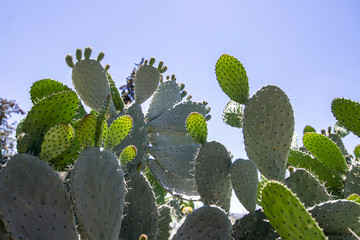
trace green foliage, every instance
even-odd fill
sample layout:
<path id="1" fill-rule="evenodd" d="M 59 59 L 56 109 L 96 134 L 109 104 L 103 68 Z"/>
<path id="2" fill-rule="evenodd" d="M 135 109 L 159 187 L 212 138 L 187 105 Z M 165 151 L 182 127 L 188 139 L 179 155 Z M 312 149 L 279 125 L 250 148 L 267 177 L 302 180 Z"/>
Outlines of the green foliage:
<path id="1" fill-rule="evenodd" d="M 357 102 L 353 101 L 349 99 L 339 98 L 335 98 L 337 99 L 334 99 L 331 105 L 331 109 L 334 116 L 342 126 L 354 133 L 355 135 L 360 136 L 360 122 L 358 118 L 358 117 L 360 113 L 360 104 Z"/>
<path id="2" fill-rule="evenodd" d="M 187 117 L 186 122 L 186 127 L 189 133 L 196 143 L 202 144 L 203 146 L 207 140 L 207 126 L 205 118 L 200 113 L 194 112 Z"/>

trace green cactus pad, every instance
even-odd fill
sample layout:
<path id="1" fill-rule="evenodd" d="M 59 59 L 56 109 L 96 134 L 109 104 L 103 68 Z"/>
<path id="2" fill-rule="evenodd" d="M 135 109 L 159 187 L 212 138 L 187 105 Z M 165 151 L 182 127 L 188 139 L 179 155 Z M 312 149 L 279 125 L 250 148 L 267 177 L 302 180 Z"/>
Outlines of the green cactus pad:
<path id="1" fill-rule="evenodd" d="M 170 228 L 171 221 L 172 223 L 171 212 L 172 210 L 170 206 L 164 205 L 158 208 L 160 209 L 158 210 L 159 214 L 158 229 L 157 240 L 168 240 L 170 236 L 171 226 Z"/>
<path id="2" fill-rule="evenodd" d="M 344 156 L 348 155 L 347 149 L 346 149 L 341 137 L 337 134 L 332 133 L 328 135 L 328 138 L 336 144 L 341 151 L 342 155 Z"/>
<path id="3" fill-rule="evenodd" d="M 69 87 L 55 80 L 49 79 L 43 79 L 38 81 L 37 81 L 31 86 L 30 95 L 31 100 L 33 104 L 35 104 L 42 100 L 44 98 L 54 94 L 57 93 L 65 91 L 69 91 L 70 89 Z"/>
<path id="4" fill-rule="evenodd" d="M 262 88 L 253 95 L 247 103 L 244 111 L 243 128 L 243 132 L 245 145 L 245 149 L 249 158 L 254 162 L 259 170 L 266 178 L 283 181 L 285 177 L 289 152 L 291 145 L 294 132 L 294 116 L 292 107 L 286 94 L 277 86 L 269 85 Z"/>
<path id="5" fill-rule="evenodd" d="M 133 160 L 136 156 L 137 154 L 137 150 L 135 146 L 133 145 L 131 145 L 127 147 L 121 152 L 119 159 L 121 164 L 124 165 L 128 163 Z"/>
<path id="6" fill-rule="evenodd" d="M 199 150 L 200 146 L 196 144 L 191 144 L 187 145 L 177 145 L 179 146 L 170 145 L 154 146 L 149 148 L 149 152 L 155 159 L 156 163 L 175 175 L 182 177 L 185 179 L 192 179 L 194 172 L 194 159 Z"/>
<path id="7" fill-rule="evenodd" d="M 161 75 L 160 71 L 156 68 L 155 67 L 145 64 L 140 66 L 138 70 L 136 72 L 134 83 L 134 95 L 135 101 L 137 104 L 141 104 L 145 102 L 155 91 L 159 84 Z"/>
<path id="8" fill-rule="evenodd" d="M 237 197 L 243 206 L 250 212 L 255 211 L 257 200 L 258 176 L 258 171 L 255 165 L 252 161 L 248 160 L 241 159 L 237 159 L 232 165 L 231 170 L 231 180 L 233 188 Z"/>
<path id="9" fill-rule="evenodd" d="M 62 239 L 77 239 L 78 235 L 76 230 L 75 221 L 72 211 L 70 199 L 63 183 L 56 172 L 48 165 L 43 161 L 33 156 L 26 154 L 18 154 L 11 158 L 1 170 L 0 175 L 0 214 L 4 221 L 6 231 L 9 232 L 13 239 Z M 46 180 L 43 179 L 46 175 Z"/>
<path id="10" fill-rule="evenodd" d="M 181 101 L 181 97 L 180 90 L 179 86 L 176 81 L 166 81 L 162 83 L 158 86 L 158 87 L 153 95 L 146 114 L 146 121 L 150 121 L 154 119 L 159 116 L 167 110 L 173 107 L 173 106 Z"/>
<path id="11" fill-rule="evenodd" d="M 351 132 L 348 129 L 338 122 L 337 121 L 334 125 L 334 132 L 342 138 L 343 138 L 349 134 Z"/>
<path id="12" fill-rule="evenodd" d="M 200 113 L 195 112 L 191 113 L 190 113 L 186 120 L 186 127 L 190 135 L 194 140 L 196 143 L 200 144 L 204 144 L 207 140 L 207 124 L 205 118 Z"/>
<path id="13" fill-rule="evenodd" d="M 308 132 L 316 132 L 316 131 L 312 126 L 306 125 L 308 126 L 305 126 L 303 130 L 303 134 L 307 133 Z"/>
<path id="14" fill-rule="evenodd" d="M 340 150 L 335 143 L 325 136 L 321 134 L 313 133 L 306 133 L 303 137 L 303 141 L 304 145 L 317 159 L 331 168 L 339 172 L 339 173 L 346 174 L 348 167 L 345 159 Z"/>
<path id="15" fill-rule="evenodd" d="M 44 140 L 41 146 L 41 150 L 40 157 L 42 160 L 49 161 L 56 157 L 70 147 L 74 139 L 74 131 L 71 125 L 69 124 L 56 124 L 48 130 L 44 137 Z"/>
<path id="16" fill-rule="evenodd" d="M 344 196 L 346 197 L 353 193 L 356 193 L 360 195 L 360 165 L 356 164 L 358 165 L 353 165 L 350 170 L 347 174 L 344 185 Z"/>
<path id="17" fill-rule="evenodd" d="M 148 157 L 147 148 L 149 144 L 148 139 L 148 132 L 147 128 L 145 124 L 145 118 L 140 105 L 135 103 L 134 103 L 123 110 L 121 113 L 114 117 L 114 119 L 120 116 L 128 115 L 132 117 L 133 121 L 133 125 L 132 130 L 120 143 L 113 148 L 113 150 L 118 157 L 121 153 L 128 145 L 134 145 L 137 149 L 137 154 L 135 158 L 126 165 L 126 170 L 127 168 L 126 174 L 131 172 L 136 171 L 139 165 L 146 166 L 143 164 Z M 111 118 L 108 122 L 112 122 Z"/>
<path id="18" fill-rule="evenodd" d="M 360 115 L 360 104 L 357 102 L 347 99 L 341 98 L 337 98 L 332 101 L 331 110 L 334 116 L 340 124 L 344 126 L 347 129 L 354 133 L 355 135 L 360 136 L 360 121 L 358 116 Z"/>
<path id="19" fill-rule="evenodd" d="M 262 204 L 264 212 L 270 223 L 279 234 L 283 240 L 312 239 L 312 240 L 323 239 L 327 239 L 326 237 L 316 222 L 296 196 L 287 188 L 281 183 L 274 181 L 268 181 L 261 192 L 262 198 Z"/>
<path id="20" fill-rule="evenodd" d="M 347 200 L 354 201 L 359 204 L 360 204 L 360 195 L 354 193 L 350 195 L 347 197 Z"/>
<path id="21" fill-rule="evenodd" d="M 180 222 L 173 231 L 169 239 L 170 240 L 181 240 L 186 239 L 190 240 L 207 239 L 230 240 L 231 238 L 232 225 L 226 213 L 219 207 L 206 205 L 193 211 L 191 214 L 184 218 Z"/>
<path id="22" fill-rule="evenodd" d="M 340 174 L 315 158 L 310 155 L 300 151 L 291 150 L 289 156 L 289 163 L 294 166 L 298 168 L 303 168 L 310 172 L 314 175 L 319 179 L 321 183 L 325 184 L 325 185 L 331 193 L 335 195 L 339 195 L 342 191 L 343 187 L 343 180 Z"/>
<path id="23" fill-rule="evenodd" d="M 105 148 L 110 149 L 111 149 L 118 145 L 130 132 L 132 128 L 133 120 L 131 116 L 127 115 L 123 115 L 116 119 L 111 125 L 108 130 L 107 136 L 105 140 Z"/>
<path id="24" fill-rule="evenodd" d="M 222 116 L 223 122 L 233 127 L 242 128 L 243 117 L 244 115 L 244 110 L 243 106 L 245 106 L 234 101 L 229 101 L 223 112 Z"/>
<path id="25" fill-rule="evenodd" d="M 354 232 L 359 235 L 360 233 L 360 204 L 353 201 L 345 200 L 339 200 L 329 201 L 315 206 L 309 209 L 308 210 L 318 223 L 320 227 L 324 229 L 324 233 L 327 235 L 352 235 L 348 228 L 349 228 Z"/>
<path id="26" fill-rule="evenodd" d="M 292 192 L 296 194 L 299 199 L 306 207 L 310 207 L 316 204 L 330 200 L 331 196 L 327 192 L 325 188 L 311 173 L 304 169 L 298 169 L 294 172 L 288 177 L 285 181 L 286 186 L 291 189 Z"/>
<path id="27" fill-rule="evenodd" d="M 359 145 L 355 146 L 354 151 L 355 158 L 359 161 L 360 159 L 360 144 L 357 144 Z"/>
<path id="28" fill-rule="evenodd" d="M 93 114 L 88 114 L 81 120 L 76 130 L 76 137 L 80 143 L 83 148 L 90 147 L 94 147 L 95 145 L 95 136 L 97 119 L 95 115 Z"/>
<path id="29" fill-rule="evenodd" d="M 45 133 L 54 125 L 58 123 L 69 123 L 74 119 L 75 112 L 78 107 L 78 98 L 75 92 L 71 91 L 63 92 L 52 95 L 44 99 L 33 106 L 22 123 L 21 129 L 17 133 L 18 137 L 21 133 L 22 134 L 30 136 L 27 149 L 25 152 L 30 152 L 34 155 L 38 155 L 40 153 L 41 147 Z"/>
<path id="30" fill-rule="evenodd" d="M 117 158 L 111 151 L 101 148 L 86 148 L 80 155 L 73 168 L 70 173 L 70 188 L 74 207 L 81 231 L 87 239 L 91 240 L 110 239 L 117 240 L 119 235 L 122 216 L 125 200 L 125 183 L 122 169 Z"/>
<path id="31" fill-rule="evenodd" d="M 92 59 L 87 59 L 79 60 L 74 66 L 72 70 L 72 81 L 76 91 L 84 103 L 92 109 L 98 112 L 102 106 L 107 97 L 111 95 L 111 91 L 105 70 L 99 61 Z M 110 111 L 115 113 L 115 108 L 113 103 L 111 100 L 110 107 Z"/>
<path id="32" fill-rule="evenodd" d="M 175 134 L 173 133 L 180 134 L 188 134 L 185 124 L 186 120 L 190 113 L 194 112 L 198 112 L 204 116 L 206 115 L 206 111 L 204 103 L 198 102 L 186 101 L 175 105 L 173 108 L 169 109 L 159 116 L 148 123 L 148 127 L 150 132 L 166 133 Z"/>
<path id="33" fill-rule="evenodd" d="M 149 161 L 148 166 L 150 170 L 153 175 L 163 188 L 173 195 L 186 200 L 196 201 L 200 199 L 200 197 L 196 187 L 195 178 L 187 178 L 181 177 L 167 170 L 161 166 L 155 161 Z"/>
<path id="34" fill-rule="evenodd" d="M 236 220 L 233 226 L 232 235 L 234 239 L 249 240 L 274 240 L 278 239 L 279 235 L 275 232 L 274 228 L 270 225 L 266 218 L 265 214 L 260 210 L 256 210 L 246 215 L 241 218 Z"/>
<path id="35" fill-rule="evenodd" d="M 195 160 L 195 178 L 199 194 L 206 205 L 214 204 L 222 208 L 227 212 L 229 212 L 231 196 L 232 192 L 230 172 L 231 172 L 231 164 L 232 166 L 231 158 L 226 148 L 221 144 L 217 142 L 214 141 L 205 143 L 201 148 Z"/>
<path id="36" fill-rule="evenodd" d="M 150 185 L 142 173 L 137 171 L 135 171 L 126 177 L 128 191 L 127 191 L 125 199 L 126 203 L 124 210 L 124 218 L 121 225 L 121 230 L 119 239 L 123 240 L 138 239 L 141 234 L 146 234 L 149 238 L 149 240 L 155 240 L 156 238 L 158 222 L 158 215 L 156 201 L 152 190 Z"/>
<path id="37" fill-rule="evenodd" d="M 241 104 L 245 104 L 249 98 L 249 89 L 248 78 L 245 70 L 241 62 L 234 57 L 226 54 L 223 54 L 218 60 L 216 64 L 216 76 L 220 86 L 224 92 L 228 95 L 230 99 Z"/>
<path id="38" fill-rule="evenodd" d="M 119 92 L 117 86 L 116 88 L 115 83 L 112 78 L 110 74 L 107 71 L 107 76 L 109 83 L 112 99 L 112 100 L 117 111 L 122 111 L 124 108 L 125 103 L 124 102 Z"/>

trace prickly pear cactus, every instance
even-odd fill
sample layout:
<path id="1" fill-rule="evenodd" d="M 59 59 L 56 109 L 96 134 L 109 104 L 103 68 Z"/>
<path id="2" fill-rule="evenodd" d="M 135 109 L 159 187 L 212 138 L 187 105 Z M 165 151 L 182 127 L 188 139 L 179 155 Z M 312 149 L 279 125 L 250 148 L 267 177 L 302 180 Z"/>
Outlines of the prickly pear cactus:
<path id="1" fill-rule="evenodd" d="M 269 85 L 262 88 L 253 95 L 247 103 L 244 111 L 243 128 L 243 132 L 245 145 L 245 149 L 249 158 L 254 162 L 259 170 L 266 178 L 282 181 L 284 180 L 287 166 L 288 157 L 292 141 L 294 130 L 294 116 L 292 107 L 286 94 L 277 86 Z"/>
<path id="2" fill-rule="evenodd" d="M 344 185 L 344 196 L 347 197 L 352 194 L 355 193 L 359 194 L 360 196 L 360 165 L 358 164 L 354 165 L 353 165 L 350 170 L 347 174 Z"/>
<path id="3" fill-rule="evenodd" d="M 159 208 L 159 214 L 158 229 L 157 240 L 168 240 L 170 236 L 170 233 L 171 229 L 170 225 L 172 221 L 171 212 L 172 210 L 170 206 L 164 205 L 160 207 Z"/>
<path id="4" fill-rule="evenodd" d="M 87 239 L 118 239 L 122 218 L 125 201 L 125 183 L 122 169 L 116 156 L 108 150 L 96 147 L 85 149 L 80 155 L 73 168 L 70 173 L 70 188 L 74 207 L 81 231 Z"/>
<path id="5" fill-rule="evenodd" d="M 33 104 L 35 104 L 47 97 L 56 93 L 62 92 L 71 90 L 70 89 L 70 88 L 63 84 L 55 80 L 49 79 L 44 79 L 37 81 L 31 86 L 30 93 L 30 98 Z"/>
<path id="6" fill-rule="evenodd" d="M 229 101 L 224 110 L 222 116 L 223 122 L 233 127 L 242 128 L 243 124 L 244 109 L 243 104 L 240 104 L 234 101 Z"/>
<path id="7" fill-rule="evenodd" d="M 56 172 L 43 161 L 33 156 L 26 154 L 18 154 L 10 159 L 0 173 L 0 214 L 3 219 L 6 231 L 11 235 L 11 239 L 67 239 L 72 240 L 78 239 L 78 235 L 76 230 L 75 221 L 72 210 L 70 199 L 63 183 Z M 46 175 L 46 180 L 43 179 Z"/>
<path id="8" fill-rule="evenodd" d="M 190 135 L 194 140 L 196 143 L 204 145 L 207 140 L 207 126 L 206 121 L 203 115 L 199 113 L 195 112 L 193 112 L 187 117 L 186 122 L 186 127 Z"/>
<path id="9" fill-rule="evenodd" d="M 121 226 L 121 230 L 119 240 L 138 239 L 141 234 L 146 234 L 149 240 L 154 240 L 156 239 L 158 223 L 158 215 L 156 201 L 150 185 L 141 172 L 135 171 L 126 177 L 127 183 L 127 192 L 125 197 L 126 205 L 124 209 L 124 218 Z"/>
<path id="10" fill-rule="evenodd" d="M 201 147 L 199 152 L 195 160 L 195 178 L 198 190 L 203 202 L 208 205 L 212 204 L 218 206 L 222 208 L 227 212 L 229 212 L 232 189 L 231 184 L 231 164 L 232 166 L 231 158 L 226 148 L 221 144 L 215 141 L 211 141 L 213 142 L 208 142 Z"/>
<path id="11" fill-rule="evenodd" d="M 90 59 L 91 54 L 92 50 L 88 46 L 84 52 L 85 59 L 82 59 L 82 50 L 77 48 L 76 55 L 77 61 L 74 65 L 73 59 L 71 55 L 66 55 L 66 61 L 68 66 L 72 68 L 72 81 L 76 91 L 84 103 L 92 109 L 98 112 L 102 106 L 107 97 L 111 94 L 110 88 L 105 69 L 100 62 L 105 54 L 100 53 L 97 59 Z M 111 100 L 110 109 L 111 112 L 115 112 L 115 108 L 113 103 Z"/>
<path id="12" fill-rule="evenodd" d="M 350 229 L 355 233 L 359 235 L 360 233 L 360 221 L 359 223 L 360 215 L 360 204 L 353 201 L 345 200 L 335 200 L 319 204 L 309 209 L 308 210 L 315 219 L 324 230 L 324 233 L 328 235 L 337 235 L 350 236 L 352 235 L 349 229 Z"/>
<path id="13" fill-rule="evenodd" d="M 305 147 L 320 161 L 336 171 L 342 174 L 346 174 L 348 167 L 345 158 L 342 154 L 341 150 L 337 146 L 335 143 L 325 136 L 321 134 L 313 133 L 306 133 L 303 137 L 303 142 Z"/>
<path id="14" fill-rule="evenodd" d="M 297 169 L 296 171 L 292 172 L 288 178 L 285 181 L 286 186 L 291 189 L 292 192 L 296 194 L 299 199 L 306 207 L 310 207 L 315 205 L 315 204 L 327 201 L 331 199 L 331 196 L 327 192 L 325 186 L 320 183 L 311 173 L 304 169 Z"/>
<path id="15" fill-rule="evenodd" d="M 248 78 L 245 70 L 243 66 L 240 61 L 238 61 L 235 57 L 225 54 L 223 54 L 218 60 L 216 64 L 216 69 L 215 69 L 218 82 L 223 91 L 228 95 L 230 99 L 241 104 L 245 104 L 249 98 L 249 89 Z"/>
<path id="16" fill-rule="evenodd" d="M 160 61 L 158 67 L 159 68 L 152 67 L 155 62 L 155 58 L 151 58 L 149 61 L 145 61 L 145 64 L 141 65 L 137 71 L 136 72 L 134 83 L 134 88 L 135 96 L 134 94 L 135 101 L 137 104 L 141 104 L 147 100 L 155 91 L 160 81 L 161 77 L 161 73 L 165 72 L 167 68 L 166 66 L 162 66 L 164 62 Z"/>
<path id="17" fill-rule="evenodd" d="M 331 110 L 334 116 L 338 121 L 339 123 L 355 134 L 355 135 L 360 136 L 360 122 L 358 118 L 358 117 L 360 113 L 360 104 L 357 102 L 353 101 L 349 99 L 339 98 L 337 98 L 332 101 Z"/>
<path id="18" fill-rule="evenodd" d="M 229 218 L 223 210 L 219 207 L 206 205 L 193 211 L 191 214 L 184 218 L 180 222 L 173 231 L 169 239 L 172 240 L 180 240 L 185 239 L 192 240 L 205 239 L 209 239 L 230 240 L 231 238 L 232 225 Z"/>
<path id="19" fill-rule="evenodd" d="M 248 160 L 241 159 L 237 159 L 232 165 L 231 170 L 231 180 L 233 188 L 237 197 L 240 201 L 243 206 L 250 212 L 255 211 L 257 199 L 258 177 L 258 171 L 255 165 L 252 161 Z"/>
<path id="20" fill-rule="evenodd" d="M 261 192 L 262 198 L 262 204 L 264 212 L 270 223 L 279 234 L 283 240 L 312 239 L 326 239 L 326 237 L 316 222 L 297 197 L 281 183 L 274 181 L 268 181 Z"/>

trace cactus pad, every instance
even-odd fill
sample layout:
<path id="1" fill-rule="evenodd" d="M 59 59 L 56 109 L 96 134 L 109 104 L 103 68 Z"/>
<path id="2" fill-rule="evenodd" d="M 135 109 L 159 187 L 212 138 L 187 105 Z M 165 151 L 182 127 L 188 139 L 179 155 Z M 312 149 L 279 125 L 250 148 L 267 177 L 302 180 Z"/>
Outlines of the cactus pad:
<path id="1" fill-rule="evenodd" d="M 111 125 L 108 130 L 107 136 L 105 140 L 105 148 L 110 149 L 111 149 L 117 145 L 128 135 L 132 128 L 133 120 L 131 116 L 127 115 L 123 115 L 116 119 Z"/>
<path id="2" fill-rule="evenodd" d="M 334 116 L 340 124 L 344 126 L 347 129 L 354 133 L 355 135 L 360 136 L 360 122 L 359 118 L 360 112 L 360 104 L 357 102 L 347 99 L 341 98 L 337 98 L 332 101 L 331 109 Z"/>
<path id="3" fill-rule="evenodd" d="M 158 215 L 156 201 L 150 185 L 142 173 L 137 171 L 135 171 L 126 177 L 127 185 L 128 190 L 125 197 L 126 205 L 124 209 L 124 218 L 122 222 L 120 235 L 119 239 L 123 240 L 132 239 L 138 239 L 141 234 L 146 234 L 150 240 L 155 240 L 156 238 L 158 221 Z"/>
<path id="4" fill-rule="evenodd" d="M 169 239 L 172 240 L 179 240 L 186 239 L 190 240 L 207 239 L 230 240 L 231 236 L 232 225 L 229 218 L 226 214 L 222 209 L 215 206 L 211 206 L 207 205 L 195 210 L 189 215 L 182 220 L 176 227 L 173 231 Z"/>
<path id="5" fill-rule="evenodd" d="M 293 110 L 287 95 L 279 88 L 273 85 L 269 85 L 262 88 L 253 95 L 247 103 L 244 111 L 243 128 L 243 132 L 245 145 L 245 149 L 249 158 L 254 162 L 259 170 L 266 178 L 283 181 L 285 177 L 289 152 L 291 145 L 294 132 L 294 119 Z"/>
<path id="6" fill-rule="evenodd" d="M 137 150 L 135 146 L 133 145 L 131 145 L 127 147 L 121 152 L 119 159 L 121 164 L 124 165 L 128 163 L 133 160 L 136 156 L 137 154 Z"/>
<path id="7" fill-rule="evenodd" d="M 203 144 L 207 141 L 207 126 L 205 118 L 200 113 L 194 112 L 187 117 L 186 122 L 186 127 L 190 135 L 194 140 L 196 143 Z"/>
<path id="8" fill-rule="evenodd" d="M 73 202 L 74 207 L 81 231 L 89 240 L 94 239 L 110 239 L 117 240 L 119 235 L 122 216 L 125 200 L 125 183 L 122 169 L 116 156 L 108 150 L 101 148 L 86 148 L 80 155 L 73 168 L 70 173 L 70 185 Z"/>
<path id="9" fill-rule="evenodd" d="M 223 54 L 218 60 L 216 64 L 216 69 L 215 69 L 218 82 L 223 91 L 228 95 L 230 99 L 241 104 L 245 104 L 249 98 L 249 89 L 248 78 L 245 70 L 242 64 L 235 57 L 225 54 Z"/>
<path id="10" fill-rule="evenodd" d="M 70 147 L 74 139 L 74 131 L 71 125 L 69 124 L 57 124 L 55 125 L 49 129 L 45 135 L 44 140 L 41 146 L 41 151 L 40 158 L 46 161 L 49 161 L 65 151 L 67 149 Z"/>
<path id="11" fill-rule="evenodd" d="M 298 169 L 289 175 L 291 176 L 285 180 L 286 186 L 291 189 L 292 192 L 296 194 L 299 199 L 306 207 L 310 207 L 315 205 L 315 204 L 327 201 L 331 199 L 331 196 L 327 192 L 325 188 L 311 173 L 304 169 Z"/>
<path id="12" fill-rule="evenodd" d="M 172 223 L 171 212 L 172 210 L 170 206 L 164 205 L 160 207 L 159 208 L 159 216 L 158 229 L 157 240 L 168 240 L 170 236 L 171 226 L 170 228 L 171 221 Z"/>
<path id="13" fill-rule="evenodd" d="M 341 151 L 334 142 L 325 136 L 321 134 L 313 133 L 306 133 L 303 137 L 303 141 L 304 145 L 317 159 L 325 164 L 331 168 L 343 174 L 346 174 L 348 167 L 345 159 Z"/>
<path id="14" fill-rule="evenodd" d="M 360 165 L 358 164 L 354 165 L 353 165 L 350 170 L 347 174 L 344 185 L 344 193 L 345 197 L 346 197 L 353 193 L 356 193 L 360 195 Z"/>
<path id="15" fill-rule="evenodd" d="M 0 173 L 0 214 L 4 220 L 5 228 L 9 232 L 13 239 L 72 239 L 74 240 L 78 238 L 71 206 L 70 199 L 62 182 L 57 173 L 43 161 L 33 156 L 26 154 L 18 154 L 10 159 Z M 44 176 L 47 176 L 44 182 Z"/>
<path id="16" fill-rule="evenodd" d="M 262 198 L 262 204 L 264 212 L 270 223 L 279 234 L 283 240 L 311 239 L 313 240 L 322 239 L 326 239 L 324 234 L 310 214 L 299 200 L 292 192 L 279 182 L 273 181 L 268 181 L 261 192 Z"/>
<path id="17" fill-rule="evenodd" d="M 141 104 L 147 100 L 155 91 L 160 81 L 161 74 L 159 70 L 156 68 L 152 66 L 145 64 L 140 66 L 138 70 L 136 72 L 134 83 L 134 90 L 135 94 L 134 95 L 135 101 L 137 104 Z"/>
<path id="18" fill-rule="evenodd" d="M 37 81 L 31 86 L 30 94 L 30 97 L 33 104 L 35 104 L 42 100 L 44 98 L 59 92 L 68 91 L 70 90 L 70 88 L 63 84 L 55 80 L 49 79 L 45 79 Z"/>
<path id="19" fill-rule="evenodd" d="M 345 200 L 335 200 L 333 201 L 329 201 L 315 206 L 309 209 L 308 210 L 315 219 L 324 230 L 324 233 L 328 235 L 352 235 L 348 228 L 357 234 L 360 234 L 360 204 L 353 201 Z"/>
<path id="20" fill-rule="evenodd" d="M 242 128 L 243 117 L 244 115 L 244 110 L 243 105 L 238 103 L 234 101 L 229 101 L 223 112 L 222 117 L 223 121 L 227 124 L 233 127 Z"/>
<path id="21" fill-rule="evenodd" d="M 94 147 L 95 145 L 95 137 L 97 120 L 96 116 L 93 114 L 88 114 L 81 120 L 76 130 L 76 137 L 80 143 L 83 148 L 90 147 Z"/>
<path id="22" fill-rule="evenodd" d="M 252 161 L 248 160 L 241 159 L 237 159 L 232 165 L 231 172 L 231 180 L 235 193 L 237 197 L 240 201 L 243 206 L 250 212 L 255 211 L 257 199 L 258 177 L 258 171 L 256 167 Z"/>
<path id="23" fill-rule="evenodd" d="M 195 160 L 195 178 L 199 194 L 206 205 L 214 204 L 222 208 L 227 212 L 229 211 L 232 190 L 230 173 L 231 171 L 231 159 L 227 150 L 223 145 L 217 142 L 213 141 L 205 144 L 201 147 L 199 152 Z"/>

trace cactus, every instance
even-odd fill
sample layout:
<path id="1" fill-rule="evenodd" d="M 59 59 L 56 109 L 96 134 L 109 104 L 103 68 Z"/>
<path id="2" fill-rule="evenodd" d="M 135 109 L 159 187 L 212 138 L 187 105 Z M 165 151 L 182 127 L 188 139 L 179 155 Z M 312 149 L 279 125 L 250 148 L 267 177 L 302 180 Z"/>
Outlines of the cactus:
<path id="1" fill-rule="evenodd" d="M 73 168 L 70 173 L 70 188 L 74 207 L 81 231 L 87 239 L 118 239 L 122 219 L 122 215 L 125 201 L 125 183 L 122 169 L 117 158 L 111 151 L 105 149 L 94 147 L 96 148 L 86 148 L 80 155 Z"/>
<path id="2" fill-rule="evenodd" d="M 203 239 L 208 239 L 231 240 L 231 230 L 232 226 L 230 221 L 228 217 L 224 211 L 220 208 L 211 205 L 207 205 L 200 208 L 194 211 L 180 222 L 173 231 L 169 239 L 171 240 L 190 239 L 188 240 Z"/>
<path id="3" fill-rule="evenodd" d="M 294 131 L 294 119 L 292 107 L 286 94 L 279 88 L 275 86 L 269 85 L 259 90 L 247 103 L 244 111 L 243 130 L 245 145 L 245 149 L 249 158 L 254 162 L 259 170 L 266 178 L 283 181 L 285 177 L 289 152 Z"/>
<path id="4" fill-rule="evenodd" d="M 238 159 L 233 162 L 231 169 L 231 180 L 233 188 L 237 197 L 245 208 L 250 212 L 255 211 L 257 199 L 258 177 L 258 171 L 255 165 L 251 160 Z"/>
<path id="5" fill-rule="evenodd" d="M 223 54 L 218 60 L 216 64 L 216 68 L 215 70 L 217 79 L 220 86 L 224 92 L 228 95 L 230 99 L 241 104 L 245 104 L 249 98 L 249 89 L 248 78 L 245 70 L 242 64 L 235 57 L 225 54 Z"/>
<path id="6" fill-rule="evenodd" d="M 150 185 L 141 172 L 135 171 L 126 177 L 128 191 L 125 197 L 126 204 L 124 210 L 124 218 L 121 226 L 121 230 L 119 239 L 138 239 L 141 234 L 146 234 L 150 240 L 156 240 L 158 221 L 158 215 L 156 201 Z"/>
<path id="7" fill-rule="evenodd" d="M 300 239 L 326 239 L 326 237 L 316 222 L 308 212 L 304 206 L 292 192 L 281 183 L 274 181 L 268 181 L 261 192 L 262 198 L 262 204 L 265 214 L 269 220 L 270 223 L 284 240 L 289 239 L 293 240 Z"/>
<path id="8" fill-rule="evenodd" d="M 10 159 L 0 173 L 0 214 L 3 220 L 7 232 L 11 235 L 11 239 L 77 239 L 77 233 L 73 214 L 69 196 L 61 180 L 56 172 L 43 161 L 34 156 L 26 154 L 18 154 Z"/>
<path id="9" fill-rule="evenodd" d="M 207 126 L 205 118 L 200 113 L 194 112 L 190 113 L 186 120 L 186 127 L 191 136 L 194 140 L 196 143 L 204 145 L 207 140 Z"/>
<path id="10" fill-rule="evenodd" d="M 338 121 L 341 125 L 342 125 L 347 129 L 354 133 L 355 135 L 360 136 L 360 123 L 358 119 L 358 115 L 360 114 L 360 106 L 358 102 L 355 102 L 349 99 L 339 98 L 337 98 L 332 101 L 331 108 L 331 110 L 334 116 Z"/>
<path id="11" fill-rule="evenodd" d="M 233 127 L 242 128 L 243 124 L 244 109 L 243 105 L 238 103 L 234 101 L 229 101 L 225 108 L 223 112 L 222 118 L 225 123 Z"/>
<path id="12" fill-rule="evenodd" d="M 344 196 L 347 197 L 352 194 L 355 193 L 359 194 L 360 196 L 360 165 L 356 164 L 358 165 L 353 165 L 348 173 L 347 173 L 344 185 Z"/>

